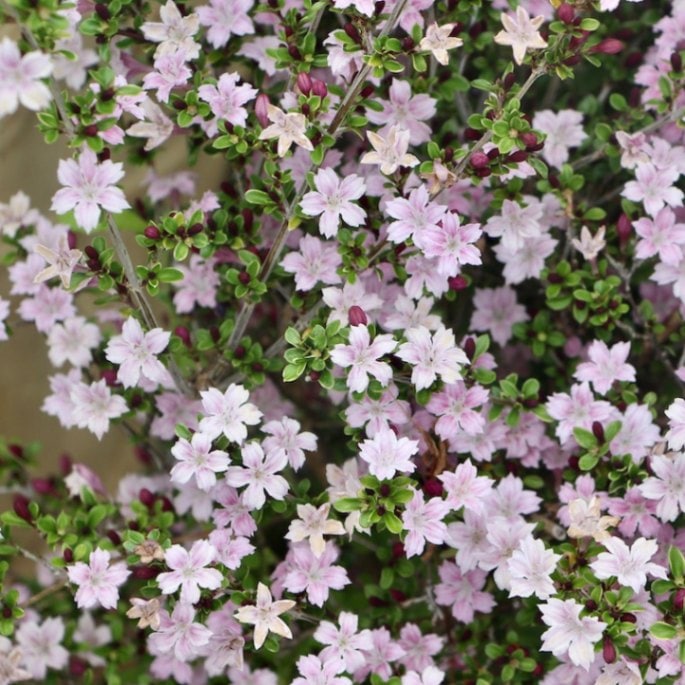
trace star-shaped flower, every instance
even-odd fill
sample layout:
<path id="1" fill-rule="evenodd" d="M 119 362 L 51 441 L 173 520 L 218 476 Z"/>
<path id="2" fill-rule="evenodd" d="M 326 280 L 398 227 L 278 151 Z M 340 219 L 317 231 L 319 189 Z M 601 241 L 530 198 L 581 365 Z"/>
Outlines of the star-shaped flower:
<path id="1" fill-rule="evenodd" d="M 284 157 L 293 142 L 309 151 L 313 151 L 313 145 L 306 135 L 307 122 L 304 114 L 293 112 L 286 112 L 268 103 L 267 108 L 267 117 L 273 123 L 260 133 L 259 140 L 278 138 L 278 144 L 277 153 L 279 157 Z"/>
<path id="2" fill-rule="evenodd" d="M 294 607 L 296 603 L 291 600 L 280 600 L 274 602 L 269 588 L 260 582 L 257 589 L 257 600 L 255 606 L 243 606 L 236 612 L 235 617 L 238 621 L 254 625 L 254 645 L 257 650 L 263 645 L 269 631 L 290 639 L 292 638 L 292 634 L 288 626 L 279 616 Z"/>
<path id="3" fill-rule="evenodd" d="M 367 132 L 367 136 L 372 145 L 374 150 L 366 153 L 361 160 L 361 164 L 379 164 L 381 173 L 388 175 L 393 173 L 399 166 L 413 167 L 419 164 L 419 160 L 413 155 L 407 153 L 409 144 L 410 134 L 408 130 L 393 125 L 389 131 L 386 138 L 372 131 Z"/>
<path id="4" fill-rule="evenodd" d="M 34 251 L 42 257 L 48 262 L 48 266 L 39 272 L 34 278 L 34 283 L 39 283 L 50 280 L 55 277 L 59 277 L 62 283 L 63 288 L 68 289 L 70 285 L 71 278 L 74 268 L 78 263 L 82 255 L 82 251 L 75 249 L 70 249 L 66 238 L 64 235 L 60 240 L 57 252 L 43 245 L 39 244 L 35 245 Z"/>
<path id="5" fill-rule="evenodd" d="M 418 46 L 420 50 L 431 52 L 436 61 L 443 65 L 447 65 L 449 58 L 447 52 L 448 50 L 459 47 L 463 45 L 463 40 L 450 35 L 456 24 L 451 23 L 440 26 L 436 23 L 432 23 L 428 28 L 426 32 L 426 36 L 421 40 Z"/>
<path id="6" fill-rule="evenodd" d="M 581 229 L 580 239 L 573 239 L 572 244 L 583 256 L 586 260 L 590 261 L 596 258 L 606 244 L 604 239 L 605 233 L 605 226 L 601 226 L 593 237 L 588 228 L 585 224 Z"/>
<path id="7" fill-rule="evenodd" d="M 544 19 L 543 15 L 531 18 L 524 7 L 519 6 L 516 11 L 516 18 L 503 14 L 501 18 L 504 30 L 499 32 L 494 38 L 495 43 L 502 45 L 507 45 L 513 48 L 514 61 L 518 64 L 522 63 L 528 49 L 541 49 L 547 47 L 547 42 L 543 39 L 538 30 Z"/>

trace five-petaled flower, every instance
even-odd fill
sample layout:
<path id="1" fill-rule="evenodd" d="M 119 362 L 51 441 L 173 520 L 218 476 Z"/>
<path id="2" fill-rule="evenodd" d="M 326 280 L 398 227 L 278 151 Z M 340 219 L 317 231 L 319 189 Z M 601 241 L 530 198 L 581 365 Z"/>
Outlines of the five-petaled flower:
<path id="1" fill-rule="evenodd" d="M 260 582 L 257 589 L 257 597 L 255 606 L 243 606 L 236 612 L 235 617 L 238 621 L 254 625 L 254 646 L 258 649 L 263 645 L 268 633 L 271 632 L 289 639 L 293 636 L 287 624 L 279 616 L 291 609 L 297 604 L 291 600 L 280 600 L 274 602 L 269 588 Z"/>
<path id="2" fill-rule="evenodd" d="M 524 7 L 518 5 L 515 18 L 504 13 L 501 18 L 504 29 L 495 35 L 494 40 L 498 44 L 513 47 L 514 62 L 521 65 L 527 51 L 533 49 L 541 49 L 547 47 L 547 43 L 540 34 L 539 29 L 544 20 L 544 16 L 538 16 L 532 19 Z"/>
<path id="3" fill-rule="evenodd" d="M 72 566 L 67 567 L 69 581 L 78 586 L 75 598 L 78 607 L 84 609 L 92 608 L 99 605 L 106 609 L 115 609 L 119 598 L 119 588 L 126 580 L 130 574 L 124 562 L 116 562 L 111 564 L 111 554 L 107 551 L 99 548 L 92 551 L 89 557 L 88 563 L 78 562 Z"/>

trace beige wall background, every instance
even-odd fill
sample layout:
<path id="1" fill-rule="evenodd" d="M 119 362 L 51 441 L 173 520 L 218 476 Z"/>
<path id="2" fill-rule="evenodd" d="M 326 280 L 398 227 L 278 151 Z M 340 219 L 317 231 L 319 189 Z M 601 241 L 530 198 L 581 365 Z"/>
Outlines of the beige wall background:
<path id="1" fill-rule="evenodd" d="M 0 342 L 0 435 L 11 441 L 40 441 L 43 447 L 37 472 L 41 475 L 55 472 L 60 454 L 67 453 L 75 460 L 86 463 L 99 473 L 110 491 L 114 490 L 119 477 L 137 466 L 123 429 L 113 427 L 100 443 L 89 431 L 76 429 L 64 430 L 56 419 L 41 412 L 41 404 L 49 392 L 48 376 L 56 372 L 47 358 L 47 346 L 43 336 L 30 325 L 21 323 L 14 311 L 20 299 L 11 297 L 13 311 L 9 320 L 17 324 L 9 341 Z M 58 160 L 71 154 L 63 140 L 51 146 L 46 145 L 36 127 L 37 120 L 33 113 L 20 109 L 16 114 L 0 119 L 0 202 L 7 202 L 16 191 L 23 190 L 31 197 L 32 205 L 48 216 L 51 197 L 59 186 L 56 176 Z M 158 174 L 171 173 L 185 167 L 185 142 L 178 138 L 169 142 L 156 160 L 155 168 Z M 199 173 L 198 196 L 206 189 L 217 188 L 222 178 L 223 164 L 220 157 L 203 158 L 197 168 Z M 130 203 L 143 191 L 144 169 L 128 169 L 124 187 Z M 0 295 L 8 299 L 10 287 L 5 269 L 0 267 Z M 133 255 L 139 254 L 135 242 L 128 240 Z M 79 238 L 79 248 L 87 244 L 84 238 Z"/>

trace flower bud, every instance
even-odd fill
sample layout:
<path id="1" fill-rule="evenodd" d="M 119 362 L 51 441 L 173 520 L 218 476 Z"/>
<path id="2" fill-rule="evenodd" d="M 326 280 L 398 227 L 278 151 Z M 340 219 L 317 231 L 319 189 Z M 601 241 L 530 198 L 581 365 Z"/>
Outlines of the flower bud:
<path id="1" fill-rule="evenodd" d="M 673 71 L 681 72 L 683 68 L 683 63 L 682 58 L 679 52 L 675 52 L 670 55 L 670 60 Z"/>
<path id="2" fill-rule="evenodd" d="M 603 645 L 602 654 L 604 659 L 607 664 L 611 664 L 615 662 L 617 657 L 616 649 L 613 642 L 610 637 L 606 636 L 603 641 Z"/>
<path id="3" fill-rule="evenodd" d="M 35 492 L 41 495 L 47 495 L 54 494 L 55 491 L 53 483 L 47 478 L 35 478 L 31 480 L 31 485 Z"/>
<path id="4" fill-rule="evenodd" d="M 464 140 L 473 142 L 478 140 L 482 137 L 482 133 L 472 128 L 468 127 L 464 129 Z"/>
<path id="5" fill-rule="evenodd" d="M 484 168 L 488 166 L 490 162 L 490 159 L 487 154 L 479 151 L 471 155 L 470 159 L 470 163 L 473 168 L 478 169 Z"/>
<path id="6" fill-rule="evenodd" d="M 616 225 L 618 237 L 620 242 L 622 246 L 629 240 L 632 234 L 632 223 L 629 217 L 624 213 L 622 213 L 619 218 Z"/>
<path id="7" fill-rule="evenodd" d="M 624 49 L 625 45 L 623 42 L 614 38 L 607 38 L 589 49 L 589 53 L 610 54 L 616 54 L 620 52 Z"/>
<path id="8" fill-rule="evenodd" d="M 302 57 L 301 53 L 295 44 L 290 44 L 288 47 L 288 52 L 291 58 L 296 61 L 301 61 Z"/>
<path id="9" fill-rule="evenodd" d="M 117 383 L 117 372 L 113 369 L 103 369 L 100 374 L 100 378 L 105 380 L 107 387 L 114 387 Z"/>
<path id="10" fill-rule="evenodd" d="M 423 485 L 423 490 L 424 494 L 428 497 L 440 497 L 442 494 L 444 489 L 441 481 L 436 478 L 432 477 L 426 480 Z"/>
<path id="11" fill-rule="evenodd" d="M 473 337 L 469 337 L 464 341 L 463 348 L 465 353 L 469 360 L 473 360 L 476 350 L 476 343 Z"/>
<path id="12" fill-rule="evenodd" d="M 362 44 L 361 36 L 356 27 L 352 23 L 348 22 L 344 25 L 343 29 L 348 36 L 350 38 L 360 45 Z"/>
<path id="13" fill-rule="evenodd" d="M 33 518 L 29 510 L 29 506 L 30 500 L 23 495 L 19 495 L 14 496 L 13 505 L 13 509 L 17 516 L 26 521 L 31 523 Z"/>
<path id="14" fill-rule="evenodd" d="M 101 20 L 107 21 L 111 18 L 111 14 L 106 4 L 100 3 L 96 3 L 94 8 L 96 13 Z"/>
<path id="15" fill-rule="evenodd" d="M 367 325 L 368 321 L 368 317 L 363 309 L 357 305 L 354 305 L 349 308 L 348 313 L 348 321 L 351 326 Z"/>
<path id="16" fill-rule="evenodd" d="M 623 613 L 620 617 L 621 622 L 636 623 L 637 619 L 634 613 Z"/>
<path id="17" fill-rule="evenodd" d="M 575 11 L 573 6 L 567 3 L 562 3 L 557 10 L 557 15 L 560 21 L 564 23 L 568 24 L 572 24 L 575 17 Z"/>
<path id="18" fill-rule="evenodd" d="M 526 161 L 528 157 L 528 153 L 523 150 L 518 150 L 511 153 L 507 156 L 505 161 L 508 163 L 520 163 Z"/>
<path id="19" fill-rule="evenodd" d="M 374 10 L 375 16 L 379 16 L 383 11 L 385 7 L 385 0 L 377 0 L 375 3 Z"/>
<path id="20" fill-rule="evenodd" d="M 139 493 L 139 501 L 146 506 L 150 507 L 154 504 L 155 500 L 155 496 L 150 490 L 146 488 L 142 488 Z"/>
<path id="21" fill-rule="evenodd" d="M 74 559 L 73 551 L 69 547 L 65 547 L 63 551 L 63 557 L 64 561 L 68 563 L 72 563 Z"/>
<path id="22" fill-rule="evenodd" d="M 303 95 L 309 96 L 312 90 L 312 80 L 309 74 L 305 72 L 302 72 L 298 74 L 296 83 L 298 88 Z"/>
<path id="23" fill-rule="evenodd" d="M 514 73 L 510 73 L 505 76 L 503 83 L 504 90 L 507 91 L 513 86 L 516 81 L 516 77 Z"/>
<path id="24" fill-rule="evenodd" d="M 158 240 L 161 236 L 161 232 L 157 227 L 152 225 L 148 225 L 144 230 L 145 237 L 151 240 Z"/>
<path id="25" fill-rule="evenodd" d="M 389 593 L 393 600 L 397 602 L 404 602 L 407 598 L 406 594 L 400 590 L 394 589 L 389 589 Z"/>
<path id="26" fill-rule="evenodd" d="M 679 613 L 683 611 L 683 607 L 685 603 L 685 588 L 679 588 L 675 593 L 673 597 L 673 607 L 675 611 Z"/>
<path id="27" fill-rule="evenodd" d="M 312 87 L 312 94 L 319 97 L 323 98 L 328 95 L 328 91 L 325 82 L 319 79 L 313 78 L 311 79 Z"/>
<path id="28" fill-rule="evenodd" d="M 107 536 L 113 544 L 117 546 L 121 544 L 122 542 L 121 538 L 117 531 L 111 529 L 106 532 Z"/>
<path id="29" fill-rule="evenodd" d="M 467 288 L 469 284 L 465 277 L 461 275 L 457 275 L 448 279 L 448 285 L 450 290 L 457 292 L 461 291 Z"/>
<path id="30" fill-rule="evenodd" d="M 174 334 L 182 340 L 187 347 L 191 347 L 191 338 L 190 333 L 187 327 L 183 326 L 177 326 L 174 330 Z"/>
<path id="31" fill-rule="evenodd" d="M 403 557 L 406 555 L 404 546 L 402 542 L 395 542 L 392 546 L 392 557 L 397 558 Z"/>
<path id="32" fill-rule="evenodd" d="M 268 112 L 269 99 L 267 95 L 261 92 L 257 97 L 255 103 L 255 114 L 261 126 L 265 127 L 269 125 Z"/>
<path id="33" fill-rule="evenodd" d="M 136 566 L 131 569 L 131 573 L 132 577 L 137 579 L 144 580 L 149 580 L 154 578 L 160 573 L 160 569 L 156 567 L 147 565 L 149 566 Z"/>
<path id="34" fill-rule="evenodd" d="M 593 421 L 592 426 L 592 432 L 597 441 L 601 443 L 605 441 L 604 429 L 602 425 L 599 421 Z"/>

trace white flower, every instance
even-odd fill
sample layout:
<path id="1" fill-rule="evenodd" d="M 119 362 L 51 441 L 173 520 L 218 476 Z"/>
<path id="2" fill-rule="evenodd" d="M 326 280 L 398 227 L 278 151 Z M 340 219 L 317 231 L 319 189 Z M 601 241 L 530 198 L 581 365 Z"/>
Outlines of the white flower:
<path id="1" fill-rule="evenodd" d="M 261 648 L 269 631 L 287 638 L 291 640 L 292 634 L 288 626 L 279 616 L 294 607 L 296 603 L 291 600 L 282 600 L 274 602 L 268 587 L 260 582 L 257 589 L 257 598 L 256 605 L 242 607 L 236 612 L 235 617 L 238 621 L 254 625 L 254 644 L 256 649 Z"/>
<path id="2" fill-rule="evenodd" d="M 413 167 L 419 164 L 419 160 L 414 155 L 408 154 L 410 132 L 395 125 L 390 128 L 386 138 L 372 131 L 367 131 L 367 136 L 372 145 L 374 150 L 365 154 L 360 161 L 364 164 L 379 164 L 381 173 L 388 175 L 394 173 L 399 166 Z"/>
<path id="3" fill-rule="evenodd" d="M 459 47 L 463 45 L 463 40 L 459 38 L 449 36 L 455 25 L 451 23 L 439 27 L 437 23 L 433 23 L 427 28 L 426 35 L 420 42 L 418 46 L 420 50 L 431 52 L 437 62 L 443 65 L 447 65 L 449 60 L 447 52 L 448 50 Z"/>
<path id="4" fill-rule="evenodd" d="M 514 59 L 517 64 L 522 63 L 528 49 L 541 49 L 547 47 L 547 42 L 543 39 L 538 30 L 544 20 L 544 16 L 538 16 L 532 19 L 524 7 L 519 5 L 516 11 L 516 18 L 503 14 L 501 18 L 504 30 L 499 32 L 494 38 L 496 44 L 512 46 Z"/>
<path id="5" fill-rule="evenodd" d="M 583 498 L 578 498 L 571 501 L 568 506 L 570 521 L 568 532 L 569 537 L 576 538 L 592 537 L 598 542 L 609 539 L 610 535 L 606 528 L 619 524 L 620 518 L 613 516 L 601 516 L 599 499 L 595 494 L 589 502 Z"/>
<path id="6" fill-rule="evenodd" d="M 330 511 L 330 503 L 326 503 L 317 508 L 310 504 L 297 505 L 297 513 L 299 518 L 291 522 L 288 532 L 285 537 L 293 542 L 300 542 L 308 538 L 312 552 L 318 559 L 326 549 L 326 545 L 323 535 L 345 535 L 345 529 L 339 521 L 327 518 Z"/>
<path id="7" fill-rule="evenodd" d="M 611 538 L 605 541 L 604 545 L 608 551 L 599 554 L 597 560 L 590 564 L 598 579 L 617 578 L 618 582 L 631 588 L 636 593 L 643 589 L 647 581 L 647 574 L 663 579 L 667 577 L 666 569 L 659 565 L 649 561 L 658 552 L 658 544 L 656 540 L 648 540 L 641 537 L 636 540 L 630 548 L 624 541 L 618 538 Z"/>
<path id="8" fill-rule="evenodd" d="M 605 232 L 605 226 L 601 226 L 593 237 L 587 226 L 583 225 L 581 229 L 580 240 L 574 238 L 572 241 L 573 246 L 582 254 L 585 259 L 589 261 L 594 260 L 605 246 L 607 242 L 604 240 Z"/>
<path id="9" fill-rule="evenodd" d="M 263 130 L 259 136 L 260 140 L 278 138 L 277 155 L 283 157 L 294 143 L 310 151 L 314 149 L 312 144 L 306 135 L 307 122 L 304 114 L 292 112 L 287 113 L 268 103 L 267 108 L 267 115 L 272 124 Z"/>

